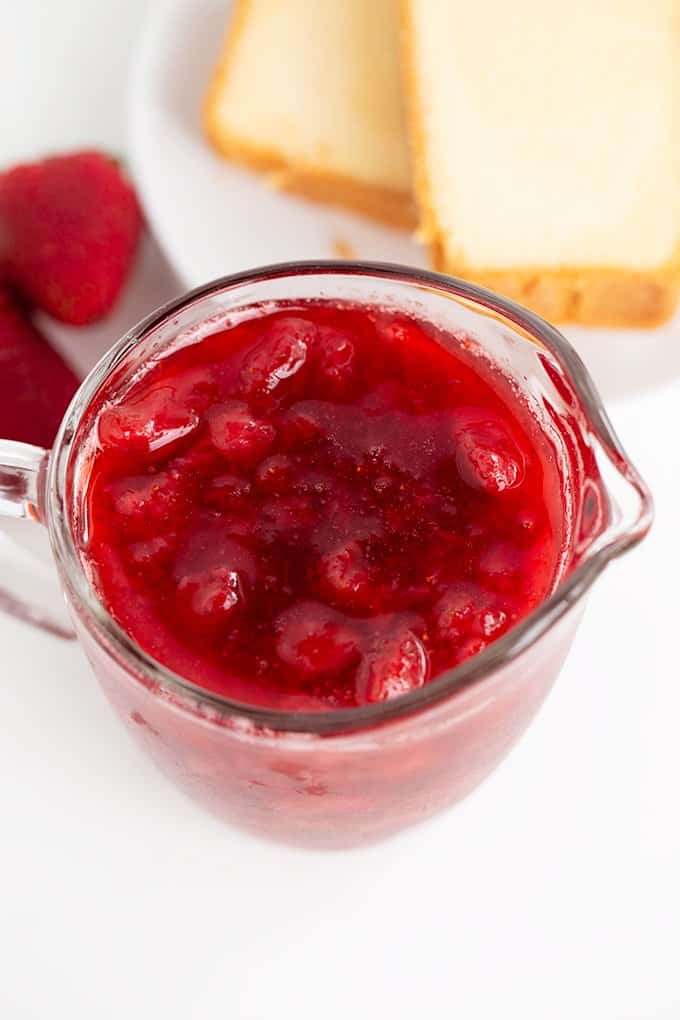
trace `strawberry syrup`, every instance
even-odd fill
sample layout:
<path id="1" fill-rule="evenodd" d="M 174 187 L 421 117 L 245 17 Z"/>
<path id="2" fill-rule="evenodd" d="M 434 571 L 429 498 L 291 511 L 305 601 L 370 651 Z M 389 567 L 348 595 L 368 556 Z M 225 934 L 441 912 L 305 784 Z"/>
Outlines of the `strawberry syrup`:
<path id="1" fill-rule="evenodd" d="M 103 603 L 123 628 L 156 659 L 202 687 L 243 702 L 293 710 L 321 710 L 383 701 L 413 690 L 490 645 L 551 592 L 564 537 L 553 523 L 561 518 L 562 480 L 529 410 L 487 366 L 430 326 L 377 309 L 313 302 L 246 320 L 159 360 L 113 405 L 102 400 L 96 413 L 97 444 L 87 484 L 87 544 L 83 551 Z"/>

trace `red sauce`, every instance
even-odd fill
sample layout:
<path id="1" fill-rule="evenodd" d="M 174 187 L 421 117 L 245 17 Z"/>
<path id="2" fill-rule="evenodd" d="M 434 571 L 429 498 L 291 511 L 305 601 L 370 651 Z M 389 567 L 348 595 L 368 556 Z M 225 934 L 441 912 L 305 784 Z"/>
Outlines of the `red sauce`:
<path id="1" fill-rule="evenodd" d="M 554 582 L 564 536 L 554 527 L 562 497 L 560 476 L 536 421 L 506 383 L 449 337 L 447 350 L 434 328 L 382 311 L 317 302 L 249 319 L 169 355 L 152 366 L 115 404 L 101 404 L 97 417 L 97 445 L 87 482 L 88 534 L 84 551 L 103 602 L 120 625 L 153 657 L 200 686 L 244 702 L 280 708 L 310 710 L 358 705 L 399 696 L 484 649 L 546 597 Z"/>

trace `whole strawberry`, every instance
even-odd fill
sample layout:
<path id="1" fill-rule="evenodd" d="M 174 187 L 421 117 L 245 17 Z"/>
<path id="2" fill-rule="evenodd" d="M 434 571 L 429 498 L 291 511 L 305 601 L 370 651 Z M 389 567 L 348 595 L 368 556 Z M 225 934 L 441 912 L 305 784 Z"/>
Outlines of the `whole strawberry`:
<path id="1" fill-rule="evenodd" d="M 0 438 L 22 441 L 45 447 L 51 446 L 65 411 L 78 386 L 78 379 L 57 353 L 37 331 L 24 311 L 6 289 L 0 287 Z"/>
<path id="2" fill-rule="evenodd" d="M 61 321 L 76 325 L 91 323 L 105 315 L 112 307 L 127 275 L 140 237 L 142 215 L 134 192 L 112 160 L 96 152 L 82 152 L 50 158 L 38 163 L 22 165 L 0 175 L 0 275 L 30 301 Z"/>

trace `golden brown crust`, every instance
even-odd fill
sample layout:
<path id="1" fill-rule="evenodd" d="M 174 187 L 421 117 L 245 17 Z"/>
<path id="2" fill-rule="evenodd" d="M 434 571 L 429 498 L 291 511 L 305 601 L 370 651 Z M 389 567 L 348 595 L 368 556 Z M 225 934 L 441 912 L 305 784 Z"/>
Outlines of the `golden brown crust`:
<path id="1" fill-rule="evenodd" d="M 567 322 L 606 327 L 653 327 L 667 321 L 675 312 L 680 296 L 680 250 L 670 262 L 656 270 L 634 270 L 628 267 L 526 267 L 514 269 L 483 268 L 467 265 L 458 253 L 447 251 L 443 232 L 438 222 L 432 198 L 427 162 L 417 73 L 413 44 L 412 0 L 401 0 L 401 41 L 404 88 L 415 194 L 420 213 L 418 233 L 430 250 L 433 267 L 438 270 L 473 282 L 514 300 L 552 322 Z"/>
<path id="2" fill-rule="evenodd" d="M 214 146 L 221 154 L 233 161 L 266 174 L 271 185 L 314 201 L 341 206 L 370 217 L 390 226 L 413 229 L 417 221 L 417 213 L 412 194 L 395 190 L 371 186 L 341 175 L 332 175 L 323 169 L 291 162 L 283 155 L 273 150 L 254 146 L 227 135 L 220 129 L 219 135 L 208 129 Z"/>
<path id="3" fill-rule="evenodd" d="M 432 249 L 434 267 L 451 275 L 461 277 L 509 298 L 530 309 L 549 321 L 617 328 L 647 328 L 662 324 L 674 314 L 680 295 L 680 282 L 676 268 L 668 267 L 656 273 L 637 271 L 624 268 L 546 268 L 511 270 L 473 269 L 447 260 L 435 244 Z"/>
<path id="4" fill-rule="evenodd" d="M 400 40 L 403 89 L 410 158 L 415 196 L 418 207 L 418 235 L 420 240 L 431 246 L 438 240 L 439 232 L 431 200 L 429 180 L 426 167 L 424 133 L 420 114 L 421 102 L 417 84 L 418 80 L 412 43 L 413 37 L 413 28 L 409 0 L 400 0 Z"/>
<path id="5" fill-rule="evenodd" d="M 353 245 L 343 237 L 337 236 L 333 241 L 333 252 L 335 257 L 342 260 L 349 261 L 357 260 L 357 254 Z"/>
<path id="6" fill-rule="evenodd" d="M 230 160 L 270 175 L 270 184 L 314 201 L 340 206 L 370 217 L 390 226 L 412 229 L 416 226 L 418 217 L 414 199 L 410 192 L 370 185 L 347 176 L 329 173 L 325 167 L 291 161 L 285 154 L 264 146 L 257 146 L 242 139 L 230 136 L 220 124 L 218 114 L 219 98 L 226 86 L 233 56 L 246 21 L 249 0 L 236 0 L 236 6 L 227 33 L 220 61 L 214 73 L 204 101 L 202 119 L 204 130 L 216 151 Z"/>

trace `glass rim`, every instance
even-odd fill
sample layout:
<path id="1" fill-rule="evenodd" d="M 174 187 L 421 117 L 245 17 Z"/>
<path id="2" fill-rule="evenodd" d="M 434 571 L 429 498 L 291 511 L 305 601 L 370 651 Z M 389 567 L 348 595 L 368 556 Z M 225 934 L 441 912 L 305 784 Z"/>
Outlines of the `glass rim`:
<path id="1" fill-rule="evenodd" d="M 102 633 L 113 652 L 138 675 L 150 678 L 154 683 L 228 716 L 244 717 L 256 726 L 275 731 L 326 735 L 370 728 L 411 715 L 469 690 L 529 649 L 580 600 L 609 562 L 640 541 L 651 526 L 654 507 L 649 489 L 626 454 L 610 422 L 594 384 L 579 355 L 557 329 L 532 312 L 482 287 L 435 272 L 384 262 L 321 260 L 279 263 L 224 276 L 193 289 L 155 310 L 126 332 L 98 362 L 82 382 L 66 413 L 50 455 L 46 479 L 47 525 L 55 558 L 78 612 L 99 644 Z M 423 286 L 501 317 L 542 343 L 555 357 L 581 399 L 591 429 L 627 483 L 635 490 L 641 509 L 632 525 L 591 552 L 586 551 L 581 563 L 556 588 L 549 598 L 484 650 L 443 673 L 416 690 L 392 700 L 361 706 L 315 712 L 301 712 L 251 705 L 211 692 L 179 675 L 144 651 L 115 621 L 99 599 L 76 550 L 70 526 L 70 508 L 65 508 L 67 470 L 79 425 L 95 394 L 124 354 L 156 328 L 191 305 L 220 292 L 276 279 L 311 275 L 360 276 Z"/>

